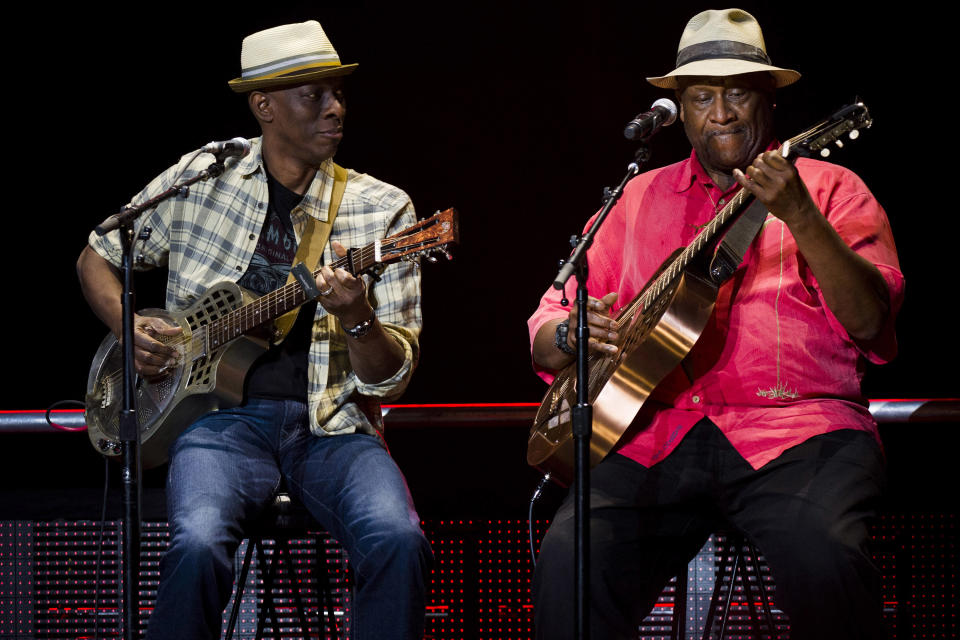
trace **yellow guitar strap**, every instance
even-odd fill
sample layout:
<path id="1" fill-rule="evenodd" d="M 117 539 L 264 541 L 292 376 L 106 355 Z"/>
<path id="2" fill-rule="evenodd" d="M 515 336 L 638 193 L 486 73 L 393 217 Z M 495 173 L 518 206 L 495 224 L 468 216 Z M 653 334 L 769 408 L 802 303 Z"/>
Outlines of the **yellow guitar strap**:
<path id="1" fill-rule="evenodd" d="M 312 216 L 306 216 L 306 223 L 291 268 L 302 262 L 313 272 L 320 266 L 323 249 L 327 242 L 331 233 L 333 224 L 343 197 L 347 181 L 347 170 L 337 165 L 333 164 L 334 180 L 326 222 L 318 220 Z M 287 336 L 295 321 L 299 309 L 295 309 L 275 320 L 272 342 L 277 345 Z M 287 284 L 293 283 L 295 279 L 292 272 L 288 275 Z"/>

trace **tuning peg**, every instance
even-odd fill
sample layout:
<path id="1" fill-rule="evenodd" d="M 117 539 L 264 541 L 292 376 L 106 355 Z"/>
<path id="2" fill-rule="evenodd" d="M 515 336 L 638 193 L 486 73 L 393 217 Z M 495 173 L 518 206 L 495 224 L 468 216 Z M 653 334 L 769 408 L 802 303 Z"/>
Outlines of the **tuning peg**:
<path id="1" fill-rule="evenodd" d="M 433 255 L 429 254 L 425 254 L 424 256 L 429 262 L 433 263 L 437 263 L 437 260 Z"/>
<path id="2" fill-rule="evenodd" d="M 836 146 L 841 149 L 844 148 L 844 145 L 842 141 L 843 140 L 837 139 L 835 142 Z"/>
<path id="3" fill-rule="evenodd" d="M 858 129 L 853 129 L 853 130 L 849 132 L 848 136 L 850 140 L 855 140 L 859 137 L 860 133 Z"/>
<path id="4" fill-rule="evenodd" d="M 452 261 L 453 257 L 450 252 L 444 249 L 443 248 L 442 252 L 445 257 L 448 261 Z"/>
<path id="5" fill-rule="evenodd" d="M 825 147 L 820 151 L 820 153 L 821 157 L 825 158 L 829 157 L 829 156 L 831 152 L 829 148 Z"/>

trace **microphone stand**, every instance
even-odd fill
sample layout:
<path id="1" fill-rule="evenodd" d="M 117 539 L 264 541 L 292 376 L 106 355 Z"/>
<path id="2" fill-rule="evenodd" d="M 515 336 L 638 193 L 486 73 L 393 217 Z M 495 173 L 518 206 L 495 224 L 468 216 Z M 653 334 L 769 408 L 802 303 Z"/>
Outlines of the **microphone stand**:
<path id="1" fill-rule="evenodd" d="M 575 511 L 575 588 L 576 596 L 574 621 L 576 638 L 589 640 L 589 550 L 590 546 L 589 505 L 590 440 L 592 436 L 592 406 L 589 400 L 589 328 L 587 318 L 588 293 L 587 288 L 588 268 L 586 254 L 595 236 L 612 208 L 620 198 L 627 182 L 638 174 L 642 165 L 648 161 L 650 156 L 649 140 L 649 135 L 639 141 L 640 146 L 635 155 L 635 161 L 628 165 L 626 175 L 615 189 L 604 188 L 604 204 L 589 231 L 582 236 L 570 256 L 563 265 L 553 283 L 554 288 L 563 291 L 566 281 L 576 273 L 577 285 L 576 295 L 577 313 L 576 349 L 577 405 L 571 409 L 575 475 L 573 490 Z M 564 295 L 562 302 L 565 306 L 567 301 Z"/>
<path id="2" fill-rule="evenodd" d="M 110 216 L 94 229 L 101 236 L 115 229 L 119 229 L 122 250 L 121 265 L 123 288 L 121 299 L 123 380 L 123 403 L 119 419 L 119 438 L 122 450 L 122 463 L 121 474 L 123 514 L 121 620 L 125 640 L 139 640 L 139 558 L 141 542 L 140 436 L 136 410 L 136 375 L 134 363 L 134 319 L 135 299 L 132 252 L 134 241 L 133 223 L 143 213 L 175 195 L 188 196 L 190 184 L 221 175 L 225 169 L 222 156 L 217 155 L 215 162 L 199 173 L 181 184 L 177 184 L 139 205 L 122 209 L 119 213 Z M 136 239 L 145 240 L 149 237 L 151 230 L 146 227 Z"/>

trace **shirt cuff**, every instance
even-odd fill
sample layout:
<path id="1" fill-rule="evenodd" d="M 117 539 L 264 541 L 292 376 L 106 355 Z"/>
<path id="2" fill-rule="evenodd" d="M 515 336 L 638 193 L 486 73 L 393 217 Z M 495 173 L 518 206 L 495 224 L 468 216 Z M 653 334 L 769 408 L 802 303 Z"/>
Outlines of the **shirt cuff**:
<path id="1" fill-rule="evenodd" d="M 399 343 L 404 348 L 403 362 L 399 369 L 391 376 L 381 381 L 372 383 L 365 382 L 356 377 L 356 387 L 358 392 L 365 396 L 381 398 L 391 398 L 399 396 L 406 388 L 411 377 L 415 364 L 414 352 L 408 332 L 400 328 L 388 325 L 381 324 L 385 332 Z"/>

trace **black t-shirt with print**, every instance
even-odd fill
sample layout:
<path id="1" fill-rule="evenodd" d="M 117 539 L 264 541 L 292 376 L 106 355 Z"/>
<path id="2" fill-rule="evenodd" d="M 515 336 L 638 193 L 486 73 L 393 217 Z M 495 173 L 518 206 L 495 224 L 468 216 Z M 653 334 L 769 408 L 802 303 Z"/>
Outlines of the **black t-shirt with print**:
<path id="1" fill-rule="evenodd" d="M 238 282 L 240 286 L 258 295 L 264 295 L 285 285 L 297 247 L 290 214 L 303 197 L 288 189 L 268 174 L 269 200 L 267 214 L 254 255 L 247 270 Z M 317 303 L 312 301 L 302 306 L 293 327 L 283 342 L 272 347 L 255 362 L 246 378 L 245 397 L 305 400 L 307 392 L 308 356 L 312 327 Z"/>

